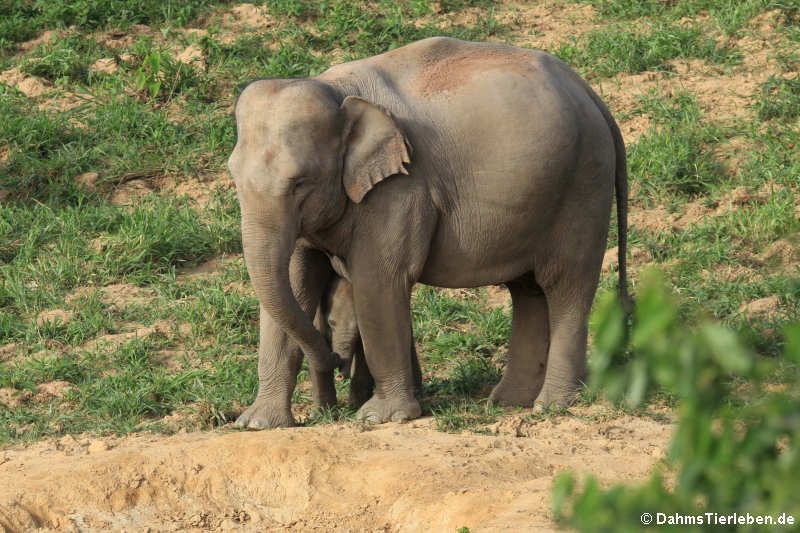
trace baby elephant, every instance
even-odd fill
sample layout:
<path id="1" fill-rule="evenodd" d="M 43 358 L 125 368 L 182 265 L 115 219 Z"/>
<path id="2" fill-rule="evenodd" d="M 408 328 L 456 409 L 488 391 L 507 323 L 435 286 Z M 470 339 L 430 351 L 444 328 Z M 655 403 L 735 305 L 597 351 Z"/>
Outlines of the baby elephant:
<path id="1" fill-rule="evenodd" d="M 372 395 L 375 383 L 367 365 L 356 318 L 353 296 L 353 287 L 346 279 L 334 276 L 320 303 L 315 319 L 315 326 L 331 344 L 333 352 L 337 353 L 342 360 L 341 373 L 346 377 L 350 377 L 350 390 L 348 402 L 353 408 L 360 408 Z M 415 396 L 421 397 L 421 370 L 413 343 L 411 350 L 415 389 Z"/>

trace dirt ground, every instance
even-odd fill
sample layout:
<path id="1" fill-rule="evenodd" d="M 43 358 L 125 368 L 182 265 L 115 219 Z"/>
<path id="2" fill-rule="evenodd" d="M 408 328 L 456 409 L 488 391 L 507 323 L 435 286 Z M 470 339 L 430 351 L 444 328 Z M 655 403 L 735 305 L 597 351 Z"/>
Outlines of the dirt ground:
<path id="1" fill-rule="evenodd" d="M 529 421 L 520 414 L 507 417 L 491 428 L 495 435 L 449 434 L 436 431 L 432 417 L 407 423 L 370 426 L 355 424 L 324 425 L 256 432 L 230 432 L 180 433 L 172 436 L 141 434 L 120 438 L 85 438 L 72 436 L 0 452 L 0 479 L 10 480 L 0 484 L 0 525 L 7 531 L 233 531 L 454 532 L 466 525 L 471 533 L 557 531 L 551 515 L 551 487 L 554 476 L 564 470 L 596 475 L 604 484 L 644 478 L 662 456 L 673 426 L 652 419 L 626 416 L 599 421 L 590 414 L 598 407 L 583 408 L 585 416 Z"/>

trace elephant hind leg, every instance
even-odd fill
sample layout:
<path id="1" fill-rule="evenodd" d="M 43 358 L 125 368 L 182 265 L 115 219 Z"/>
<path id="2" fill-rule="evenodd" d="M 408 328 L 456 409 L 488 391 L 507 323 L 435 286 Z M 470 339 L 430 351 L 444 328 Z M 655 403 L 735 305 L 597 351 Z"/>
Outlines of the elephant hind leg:
<path id="1" fill-rule="evenodd" d="M 549 336 L 548 306 L 545 295 L 531 273 L 507 283 L 512 299 L 512 325 L 509 360 L 502 378 L 492 391 L 490 399 L 502 405 L 532 406 L 544 383 L 548 352 Z"/>
<path id="2" fill-rule="evenodd" d="M 566 407 L 575 402 L 587 376 L 587 351 L 588 321 L 596 288 L 596 276 L 589 276 L 585 274 L 561 277 L 554 285 L 545 288 L 549 311 L 550 341 L 544 385 L 536 400 L 536 404 L 540 404 L 544 407 Z"/>

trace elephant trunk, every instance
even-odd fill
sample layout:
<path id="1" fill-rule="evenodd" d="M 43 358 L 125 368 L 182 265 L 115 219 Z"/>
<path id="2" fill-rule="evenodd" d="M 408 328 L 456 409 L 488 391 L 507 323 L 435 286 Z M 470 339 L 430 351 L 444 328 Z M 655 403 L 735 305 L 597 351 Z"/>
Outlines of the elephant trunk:
<path id="1" fill-rule="evenodd" d="M 292 291 L 289 273 L 289 265 L 297 237 L 298 231 L 295 223 L 269 224 L 259 217 L 243 214 L 242 223 L 242 234 L 245 259 L 249 274 L 263 311 L 267 312 L 273 319 L 299 346 L 308 359 L 310 368 L 319 372 L 332 370 L 341 364 L 339 357 L 332 352 L 323 336 L 314 326 L 310 318 L 300 306 Z M 285 221 L 293 217 L 283 217 Z"/>

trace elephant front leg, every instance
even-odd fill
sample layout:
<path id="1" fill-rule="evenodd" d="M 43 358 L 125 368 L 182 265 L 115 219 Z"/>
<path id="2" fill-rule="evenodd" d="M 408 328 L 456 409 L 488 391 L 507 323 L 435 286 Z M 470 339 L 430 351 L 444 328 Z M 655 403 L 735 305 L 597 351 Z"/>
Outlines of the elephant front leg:
<path id="1" fill-rule="evenodd" d="M 359 346 L 353 357 L 349 399 L 349 403 L 352 407 L 359 408 L 370 398 L 374 390 L 375 384 L 366 363 L 366 359 L 363 351 L 363 347 Z M 414 396 L 419 400 L 422 395 L 422 374 L 416 350 L 412 339 L 410 348 L 411 352 L 412 371 L 414 386 Z"/>
<path id="2" fill-rule="evenodd" d="M 421 408 L 414 395 L 415 381 L 411 353 L 410 289 L 407 285 L 389 281 L 377 282 L 373 279 L 367 279 L 362 283 L 354 279 L 354 293 L 357 313 L 367 364 L 375 382 L 375 390 L 372 396 L 358 411 L 357 418 L 375 423 L 409 420 L 420 416 Z"/>
<path id="3" fill-rule="evenodd" d="M 293 426 L 295 422 L 291 412 L 291 400 L 302 361 L 302 352 L 275 323 L 267 312 L 260 309 L 260 320 L 259 359 L 258 366 L 259 384 L 257 396 L 252 405 L 237 418 L 236 425 L 253 429 L 263 429 Z"/>
<path id="4" fill-rule="evenodd" d="M 354 352 L 352 361 L 350 387 L 348 402 L 353 408 L 359 408 L 368 401 L 372 395 L 375 384 L 366 362 L 363 347 L 359 346 Z"/>
<path id="5" fill-rule="evenodd" d="M 303 358 L 302 352 L 296 343 L 277 324 L 261 304 L 260 316 L 259 360 L 258 364 L 259 386 L 255 401 L 236 421 L 237 425 L 254 429 L 294 426 L 295 422 L 291 412 L 291 400 Z M 332 271 L 326 256 L 321 252 L 299 245 L 291 257 L 290 268 L 291 286 L 299 305 L 306 314 L 313 316 L 319 304 L 323 292 L 327 287 Z M 336 405 L 336 393 L 332 371 L 312 371 L 311 375 L 315 408 Z"/>

